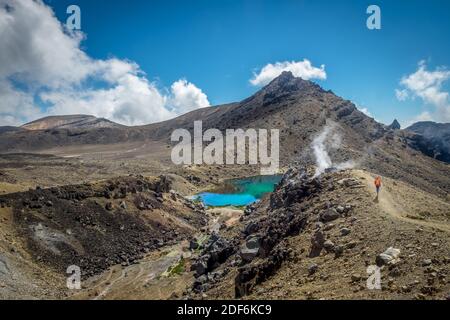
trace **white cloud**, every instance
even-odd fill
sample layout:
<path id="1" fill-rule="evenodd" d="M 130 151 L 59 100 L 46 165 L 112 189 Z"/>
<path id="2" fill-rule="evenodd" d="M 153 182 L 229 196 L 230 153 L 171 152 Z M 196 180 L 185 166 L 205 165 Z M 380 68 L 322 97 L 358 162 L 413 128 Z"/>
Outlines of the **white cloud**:
<path id="1" fill-rule="evenodd" d="M 395 91 L 396 96 L 399 101 L 403 101 L 407 100 L 407 99 L 409 96 L 408 91 L 405 89 L 401 90 L 397 89 Z"/>
<path id="2" fill-rule="evenodd" d="M 325 65 L 321 65 L 320 68 L 314 67 L 309 60 L 305 59 L 302 61 L 293 61 L 277 62 L 274 64 L 268 64 L 261 69 L 258 73 L 254 73 L 254 77 L 250 81 L 251 84 L 255 86 L 263 86 L 267 84 L 275 78 L 279 76 L 283 71 L 290 71 L 296 77 L 300 77 L 306 80 L 314 79 L 318 79 L 325 80 L 326 78 Z"/>
<path id="3" fill-rule="evenodd" d="M 80 82 L 95 68 L 95 63 L 78 47 L 83 37 L 82 33 L 67 33 L 59 22 L 54 16 L 52 10 L 40 1 L 16 0 L 0 0 L 0 32 L 1 36 L 0 49 L 0 77 L 4 78 L 11 76 L 30 84 L 43 85 L 54 87 Z"/>
<path id="4" fill-rule="evenodd" d="M 132 74 L 127 73 L 117 78 L 113 87 L 104 89 L 68 90 L 48 92 L 40 95 L 43 101 L 52 105 L 48 112 L 51 114 L 90 114 L 100 117 L 104 117 L 117 122 L 130 125 L 137 125 L 161 121 L 171 118 L 177 115 L 176 110 L 172 111 L 168 110 L 166 105 L 167 97 L 163 96 L 154 86 L 145 79 Z"/>
<path id="5" fill-rule="evenodd" d="M 365 114 L 365 115 L 369 117 L 373 117 L 371 113 L 367 107 L 364 107 L 353 101 L 352 102 L 358 110 Z"/>
<path id="6" fill-rule="evenodd" d="M 171 89 L 172 97 L 169 102 L 172 107 L 181 112 L 185 113 L 193 110 L 197 108 L 207 107 L 209 106 L 209 102 L 206 95 L 202 91 L 193 84 L 189 82 L 184 79 L 181 79 L 172 84 Z"/>
<path id="7" fill-rule="evenodd" d="M 426 111 L 414 119 L 423 120 L 430 120 L 442 122 L 450 122 L 450 108 L 449 93 L 443 90 L 442 87 L 443 83 L 450 78 L 450 71 L 445 68 L 438 68 L 433 71 L 428 71 L 425 61 L 420 61 L 416 72 L 402 78 L 399 84 L 404 88 L 400 90 L 396 89 L 396 95 L 398 100 L 403 101 L 409 98 L 413 99 L 417 97 L 427 104 L 433 106 L 435 109 L 431 111 Z"/>
<path id="8" fill-rule="evenodd" d="M 18 125 L 45 115 L 64 114 L 91 114 L 129 125 L 144 124 L 169 119 L 191 109 L 209 106 L 207 96 L 193 84 L 181 79 L 172 85 L 171 93 L 162 93 L 154 83 L 150 82 L 137 64 L 130 61 L 112 58 L 105 60 L 91 58 L 79 47 L 85 34 L 69 31 L 56 19 L 52 10 L 40 0 L 0 0 L 0 124 Z M 36 106 L 36 100 L 41 100 L 49 106 L 44 112 Z M 102 83 L 102 87 L 96 86 L 92 87 L 91 83 Z"/>
<path id="9" fill-rule="evenodd" d="M 362 111 L 361 112 L 370 117 L 373 117 L 369 110 L 366 108 L 362 108 L 358 110 Z"/>
<path id="10" fill-rule="evenodd" d="M 2 125 L 16 125 L 21 122 L 21 119 L 28 119 L 40 114 L 40 109 L 34 106 L 33 100 L 31 96 L 25 93 L 15 90 L 8 81 L 2 80 L 0 78 L 0 120 Z"/>

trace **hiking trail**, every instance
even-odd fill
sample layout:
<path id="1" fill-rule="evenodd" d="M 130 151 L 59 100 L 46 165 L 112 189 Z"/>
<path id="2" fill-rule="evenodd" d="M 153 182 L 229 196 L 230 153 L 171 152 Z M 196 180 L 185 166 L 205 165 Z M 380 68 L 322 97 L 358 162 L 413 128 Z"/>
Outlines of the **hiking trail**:
<path id="1" fill-rule="evenodd" d="M 446 232 L 450 232 L 450 225 L 444 221 L 434 222 L 436 221 L 428 221 L 411 218 L 409 216 L 414 213 L 412 209 L 407 209 L 406 201 L 409 201 L 399 196 L 399 190 L 403 186 L 398 183 L 393 183 L 388 179 L 382 176 L 382 184 L 380 194 L 378 200 L 376 198 L 376 193 L 374 183 L 375 175 L 362 170 L 355 170 L 354 173 L 364 183 L 367 188 L 369 193 L 374 197 L 373 203 L 380 208 L 383 213 L 395 219 L 420 226 L 437 229 Z M 428 201 L 441 201 L 433 198 Z"/>

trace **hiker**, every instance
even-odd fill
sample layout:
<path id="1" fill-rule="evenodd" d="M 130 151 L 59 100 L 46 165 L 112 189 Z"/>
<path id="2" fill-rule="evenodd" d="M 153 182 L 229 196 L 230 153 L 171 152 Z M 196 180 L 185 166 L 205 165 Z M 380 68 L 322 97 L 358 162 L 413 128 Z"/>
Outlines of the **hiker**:
<path id="1" fill-rule="evenodd" d="M 374 182 L 376 188 L 377 196 L 378 197 L 381 185 L 381 177 L 379 176 L 377 176 Z"/>

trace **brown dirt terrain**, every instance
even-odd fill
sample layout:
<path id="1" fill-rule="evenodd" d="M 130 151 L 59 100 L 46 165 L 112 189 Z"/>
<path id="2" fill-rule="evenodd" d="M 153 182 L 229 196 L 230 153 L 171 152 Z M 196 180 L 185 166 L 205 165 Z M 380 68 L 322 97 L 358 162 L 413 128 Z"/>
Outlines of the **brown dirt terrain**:
<path id="1" fill-rule="evenodd" d="M 450 203 L 444 199 L 422 191 L 405 183 L 384 177 L 383 190 L 380 197 L 373 200 L 381 211 L 395 219 L 402 221 L 443 231 L 450 233 Z M 375 174 L 369 174 L 366 172 L 359 170 L 354 174 L 365 182 L 368 189 L 373 189 L 373 182 L 375 178 Z"/>
<path id="2" fill-rule="evenodd" d="M 207 222 L 203 208 L 182 197 L 175 192 L 171 192 L 173 177 L 162 176 L 158 178 L 146 179 L 141 176 L 113 179 L 95 184 L 74 185 L 44 189 L 36 189 L 21 193 L 8 194 L 0 197 L 1 211 L 1 244 L 5 252 L 1 257 L 1 279 L 2 289 L 10 293 L 1 296 L 8 298 L 21 298 L 20 288 L 29 293 L 23 295 L 39 298 L 60 296 L 66 280 L 66 268 L 72 264 L 81 267 L 83 279 L 99 274 L 113 265 L 120 264 L 125 267 L 136 263 L 147 254 L 160 248 L 175 244 L 182 240 L 191 238 Z M 15 274 L 25 277 L 22 281 L 16 276 L 7 281 L 8 277 Z M 27 284 L 26 277 L 34 279 Z M 30 286 L 36 286 L 35 290 L 28 290 Z"/>
<path id="3" fill-rule="evenodd" d="M 139 300 L 143 299 L 160 300 L 165 300 L 181 295 L 186 288 L 192 285 L 193 279 L 193 275 L 185 270 L 186 266 L 185 257 L 190 257 L 185 243 L 174 246 L 170 246 L 154 252 L 143 258 L 136 264 L 124 267 L 120 265 L 114 266 L 102 274 L 90 278 L 83 283 L 83 290 L 72 295 L 69 299 L 82 300 L 88 299 L 99 300 L 113 300 L 120 299 Z M 175 266 L 180 269 L 173 272 L 169 271 Z"/>
<path id="4" fill-rule="evenodd" d="M 0 208 L 0 297 L 4 299 L 42 299 L 61 298 L 65 297 L 64 289 L 65 277 L 43 266 L 36 264 L 33 260 L 25 244 L 18 235 L 14 226 L 12 208 Z"/>
<path id="5" fill-rule="evenodd" d="M 260 261 L 273 261 L 271 254 L 256 259 L 249 264 L 257 266 L 257 279 L 244 299 L 441 299 L 445 299 L 450 291 L 450 284 L 448 280 L 450 268 L 450 254 L 449 221 L 450 204 L 416 188 L 384 178 L 384 185 L 379 202 L 374 202 L 375 194 L 372 175 L 366 172 L 358 170 L 332 174 L 324 178 L 328 189 L 306 200 L 298 210 L 306 212 L 308 222 L 298 235 L 286 236 L 279 239 L 281 247 L 287 251 L 288 255 L 279 267 L 269 263 L 269 267 Z M 366 288 L 367 266 L 376 264 L 376 257 L 390 247 L 401 249 L 400 261 L 390 266 L 384 265 L 381 270 L 382 282 L 382 290 L 370 290 Z M 221 281 L 211 284 L 211 288 L 203 292 L 208 299 L 235 298 L 238 273 L 239 268 L 233 268 L 227 263 L 220 268 L 229 268 L 230 272 Z M 351 206 L 349 213 L 329 222 L 318 221 L 321 212 L 327 208 L 341 206 Z M 322 247 L 318 256 L 310 256 L 313 248 L 312 239 L 316 239 L 318 232 L 342 252 L 337 254 Z M 262 215 L 269 210 L 269 204 L 267 200 L 258 207 L 254 216 Z M 338 182 L 344 179 L 355 179 L 356 183 L 348 187 Z M 408 218 L 407 215 L 423 216 L 423 220 Z M 230 257 L 231 262 L 237 258 Z M 421 201 L 410 201 L 415 198 Z M 258 221 L 251 218 L 250 222 Z M 422 214 L 426 208 L 426 215 Z"/>
<path id="6" fill-rule="evenodd" d="M 312 213 L 308 223 L 298 235 L 284 237 L 280 240 L 290 253 L 267 279 L 254 286 L 245 299 L 321 299 L 404 299 L 445 298 L 449 291 L 448 280 L 450 246 L 448 233 L 450 205 L 445 198 L 430 194 L 406 183 L 383 176 L 383 188 L 378 202 L 374 202 L 373 174 L 359 169 L 342 173 L 327 174 L 323 180 L 331 189 L 322 189 L 320 194 L 304 202 L 297 209 Z M 73 294 L 64 289 L 66 276 L 62 267 L 57 271 L 46 266 L 55 264 L 48 256 L 36 263 L 37 254 L 42 251 L 27 239 L 33 238 L 29 230 L 10 222 L 9 226 L 2 222 L 5 252 L 14 247 L 26 263 L 21 264 L 17 257 L 9 258 L 8 266 L 14 263 L 16 271 L 33 280 L 23 280 L 23 283 L 36 283 L 34 291 L 30 291 L 28 284 L 20 286 L 17 281 L 9 284 L 3 280 L 4 297 L 17 298 L 26 293 L 32 297 L 49 298 L 70 296 L 75 299 L 165 299 L 181 297 L 187 294 L 193 298 L 235 298 L 235 281 L 239 267 L 233 263 L 233 257 L 217 270 L 227 269 L 224 276 L 199 296 L 188 292 L 196 279 L 190 269 L 199 252 L 191 252 L 185 245 L 180 247 L 176 242 L 160 248 L 151 249 L 149 253 L 139 257 L 130 264 L 105 264 L 93 275 L 85 279 L 82 292 Z M 346 249 L 339 258 L 323 249 L 318 257 L 310 258 L 311 239 L 317 230 L 315 218 L 323 208 L 349 204 L 352 208 L 351 214 L 321 226 L 325 230 L 325 238 Z M 394 268 L 385 266 L 382 270 L 383 290 L 367 290 L 365 286 L 367 265 L 375 264 L 375 257 L 391 246 L 401 250 L 401 261 Z M 240 232 L 249 224 L 246 220 L 239 221 L 239 210 L 215 209 L 210 214 L 210 228 L 230 240 L 240 236 Z M 169 207 L 161 212 L 156 208 L 139 213 L 145 218 L 170 228 L 171 222 L 187 230 L 192 223 L 179 218 L 180 207 L 172 202 L 170 193 L 161 195 Z M 27 221 L 27 226 L 34 224 L 36 218 L 52 225 L 55 223 L 71 227 L 70 223 L 53 218 L 49 221 L 44 207 L 31 210 L 33 218 Z M 199 189 L 182 178 L 170 179 L 174 189 L 189 192 Z M 109 212 L 103 208 L 111 201 L 116 209 L 120 207 L 121 198 L 109 200 L 103 196 L 93 198 L 107 217 Z M 262 215 L 270 211 L 270 198 L 266 198 L 257 208 Z M 128 196 L 124 199 L 130 214 L 138 211 L 135 202 Z M 346 187 L 338 182 L 343 179 L 357 179 L 359 185 Z M 12 207 L 0 209 L 3 215 L 9 214 L 5 221 L 13 221 Z M 107 181 L 92 185 L 94 190 L 103 192 L 108 185 Z M 177 266 L 184 270 L 168 275 L 166 271 Z M 313 264 L 317 264 L 317 271 L 309 276 L 309 269 Z M 344 228 L 350 229 L 350 234 L 342 236 L 340 231 Z M 112 195 L 120 189 L 121 178 L 113 190 Z M 35 201 L 30 198 L 30 204 L 23 208 L 27 209 Z M 72 191 L 76 193 L 84 189 L 78 187 Z M 29 194 L 41 193 L 46 190 L 37 190 Z M 68 241 L 69 246 L 76 248 L 76 244 Z M 208 233 L 202 232 L 200 237 L 208 237 Z M 13 199 L 14 195 L 7 195 L 5 199 Z M 194 166 L 188 172 L 197 171 Z M 73 259 L 71 255 L 64 265 Z M 25 217 L 20 212 L 16 217 Z M 199 233 L 197 227 L 192 234 Z M 46 194 L 41 201 L 47 201 Z M 179 197 L 176 202 L 184 202 Z M 98 266 L 91 261 L 89 265 Z M 21 194 L 20 199 L 27 201 Z"/>
<path id="7" fill-rule="evenodd" d="M 163 174 L 175 174 L 185 178 L 191 185 L 184 187 L 177 186 L 177 190 L 184 195 L 190 195 L 202 190 L 209 189 L 226 179 L 255 175 L 259 175 L 259 168 L 254 166 L 226 165 L 214 165 L 208 166 L 192 165 L 174 166 L 171 161 L 170 156 L 171 149 L 165 144 L 158 142 L 149 142 L 146 146 L 133 144 L 118 144 L 103 146 L 95 146 L 71 147 L 48 150 L 44 152 L 53 152 L 55 155 L 43 154 L 0 154 L 0 195 L 9 193 L 25 191 L 39 187 L 46 188 L 69 185 L 75 181 L 83 183 L 95 183 L 99 181 L 131 175 L 156 176 Z M 136 148 L 134 152 L 126 152 L 131 148 Z"/>

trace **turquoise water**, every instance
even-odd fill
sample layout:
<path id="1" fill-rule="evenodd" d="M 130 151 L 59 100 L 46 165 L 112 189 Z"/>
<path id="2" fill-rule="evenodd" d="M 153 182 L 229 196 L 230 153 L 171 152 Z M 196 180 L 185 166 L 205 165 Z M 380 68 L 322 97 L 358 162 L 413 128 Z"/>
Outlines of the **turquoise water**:
<path id="1" fill-rule="evenodd" d="M 276 175 L 272 176 L 260 176 L 248 178 L 229 180 L 225 184 L 221 190 L 214 192 L 206 192 L 198 194 L 197 198 L 207 206 L 213 207 L 234 206 L 245 206 L 255 202 L 260 199 L 264 194 L 272 192 L 274 190 L 275 186 L 281 179 L 281 175 Z"/>
<path id="2" fill-rule="evenodd" d="M 206 206 L 213 207 L 236 206 L 245 206 L 252 203 L 257 201 L 257 198 L 249 194 L 226 194 L 210 193 L 206 192 L 198 195 L 199 200 L 201 200 Z"/>

